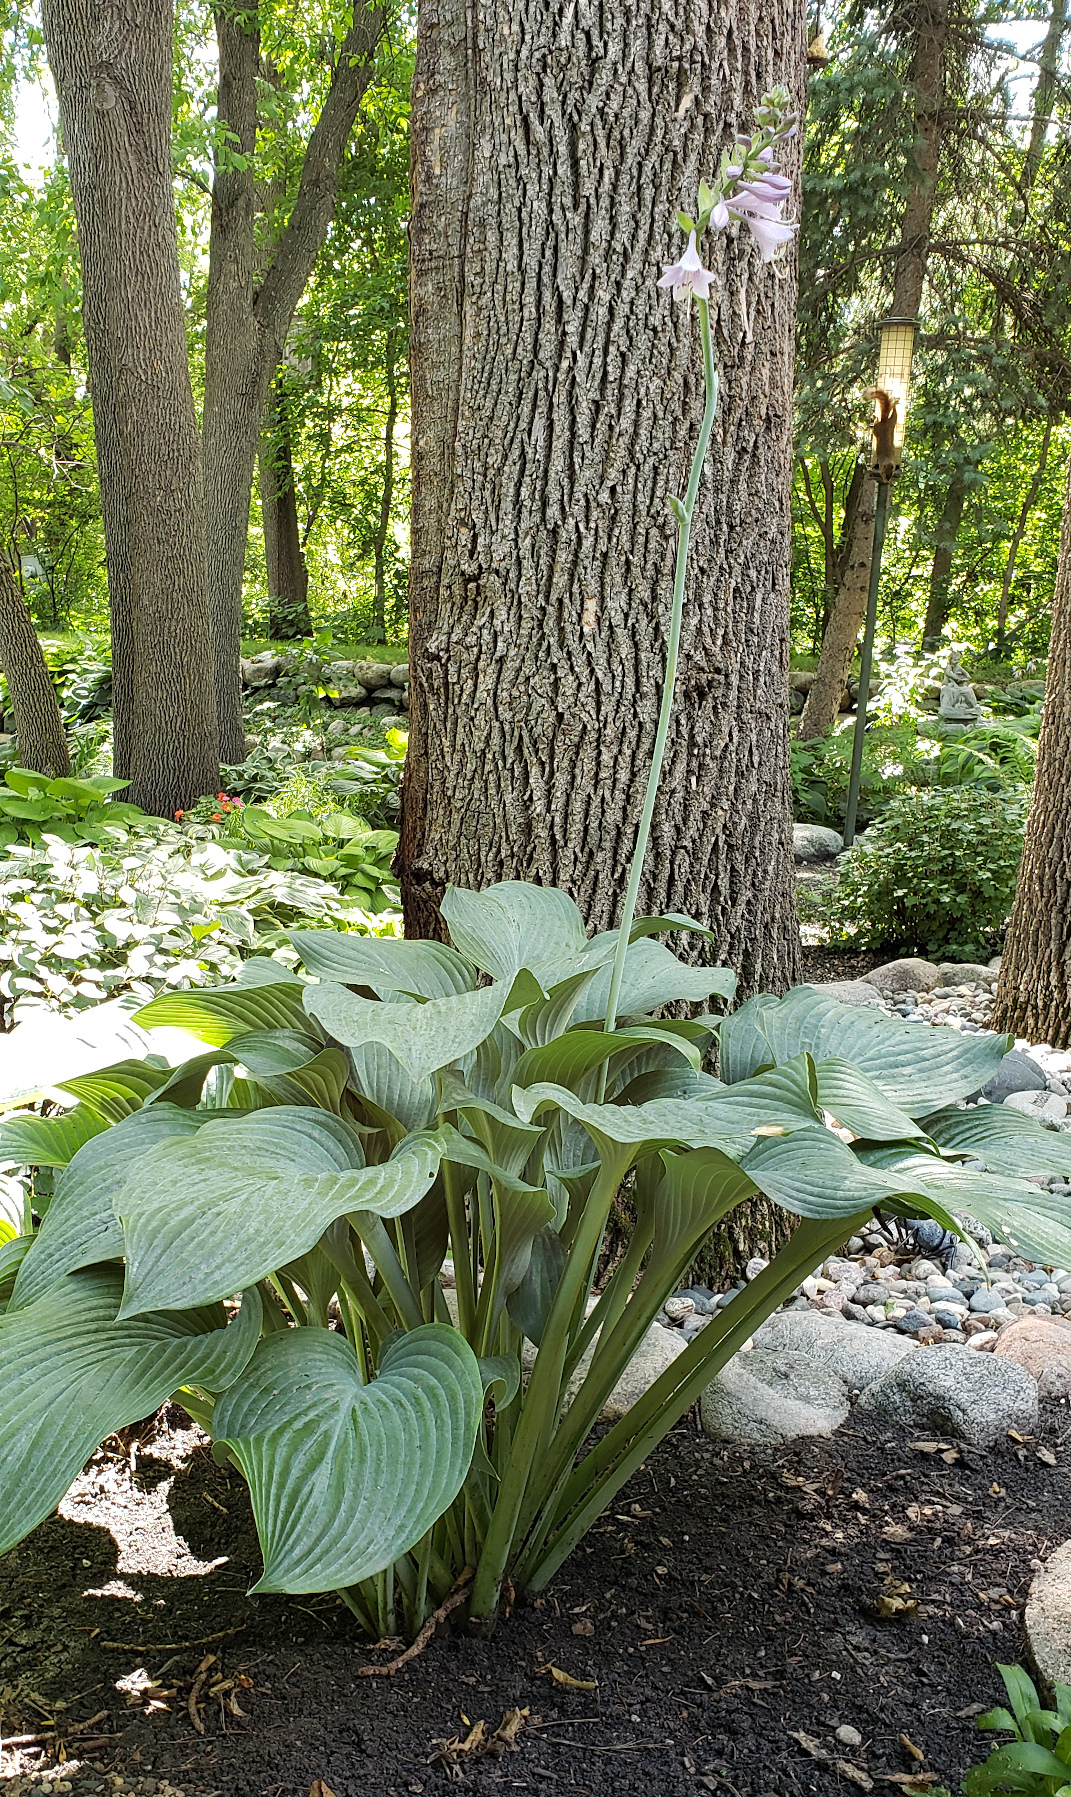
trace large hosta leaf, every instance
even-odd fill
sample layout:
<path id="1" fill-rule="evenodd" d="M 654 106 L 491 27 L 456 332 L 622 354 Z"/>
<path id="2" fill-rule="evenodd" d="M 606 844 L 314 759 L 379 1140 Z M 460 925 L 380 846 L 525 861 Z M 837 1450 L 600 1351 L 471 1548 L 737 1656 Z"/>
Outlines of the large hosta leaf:
<path id="1" fill-rule="evenodd" d="M 579 970 L 579 958 L 589 945 L 583 919 L 573 900 L 560 889 L 507 880 L 477 893 L 449 886 L 440 907 L 457 950 L 497 981 L 510 982 L 521 969 L 529 969 L 544 987 L 554 985 Z"/>
<path id="2" fill-rule="evenodd" d="M 816 1063 L 818 1103 L 835 1117 L 836 1121 L 858 1137 L 876 1141 L 909 1139 L 924 1132 L 910 1115 L 887 1099 L 878 1085 L 848 1062 L 838 1057 L 830 1057 Z"/>
<path id="3" fill-rule="evenodd" d="M 975 1157 L 984 1161 L 991 1171 L 1003 1174 L 1071 1174 L 1071 1135 L 1046 1129 L 1021 1112 L 1002 1105 L 976 1105 L 963 1110 L 953 1106 L 934 1113 L 922 1120 L 925 1131 L 946 1153 Z M 0 1129 L 0 1152 L 3 1148 L 4 1132 Z"/>
<path id="4" fill-rule="evenodd" d="M 381 1043 L 396 1059 L 410 1079 L 417 1083 L 475 1050 L 496 1025 L 510 994 L 508 985 L 502 982 L 479 990 L 426 1003 L 390 1004 L 357 996 L 343 986 L 326 983 L 305 988 L 305 1008 L 330 1036 L 347 1048 L 358 1049 L 371 1042 Z"/>
<path id="5" fill-rule="evenodd" d="M 985 1084 L 999 1066 L 1011 1038 L 1001 1036 L 963 1035 L 950 1029 L 929 1029 L 843 1005 L 812 988 L 799 987 L 779 1001 L 751 1001 L 745 1031 L 734 1017 L 721 1032 L 730 1045 L 729 1059 L 747 1066 L 755 1053 L 753 1030 L 760 1032 L 770 1046 L 766 1058 L 780 1064 L 806 1051 L 818 1062 L 836 1056 L 870 1078 L 887 1098 L 915 1118 L 967 1095 Z M 723 1077 L 730 1077 L 723 1058 Z"/>
<path id="6" fill-rule="evenodd" d="M 137 1021 L 146 1028 L 172 1027 L 186 1030 L 213 1047 L 223 1047 L 245 1033 L 282 1029 L 299 1031 L 312 1038 L 302 999 L 305 988 L 283 978 L 277 984 L 197 989 L 161 993 L 137 1012 Z"/>
<path id="7" fill-rule="evenodd" d="M 361 985 L 381 995 L 390 992 L 401 992 L 435 1000 L 474 990 L 477 976 L 468 962 L 448 946 L 430 941 L 367 937 L 324 930 L 289 932 L 289 938 L 308 971 L 319 978 L 347 985 Z"/>
<path id="8" fill-rule="evenodd" d="M 170 1070 L 166 1065 L 161 1067 L 146 1061 L 125 1060 L 108 1067 L 59 1082 L 59 1088 L 80 1101 L 109 1125 L 115 1124 L 142 1108 L 143 1104 L 169 1082 Z"/>
<path id="9" fill-rule="evenodd" d="M 7 1116 L 0 1125 L 0 1161 L 10 1161 L 22 1166 L 42 1166 L 65 1167 L 84 1144 L 109 1127 L 104 1119 L 84 1105 L 79 1105 L 70 1111 L 56 1113 L 47 1117 L 32 1112 Z"/>
<path id="10" fill-rule="evenodd" d="M 123 1237 L 112 1203 L 124 1182 L 130 1165 L 156 1144 L 193 1133 L 211 1120 L 211 1114 L 159 1103 L 143 1109 L 84 1144 L 56 1180 L 54 1194 L 35 1241 L 19 1273 L 12 1302 L 16 1308 L 33 1302 L 74 1270 L 123 1255 Z"/>
<path id="11" fill-rule="evenodd" d="M 693 1070 L 698 1070 L 701 1060 L 700 1052 L 686 1039 L 653 1026 L 639 1026 L 610 1033 L 596 1030 L 572 1030 L 540 1046 L 529 1048 L 513 1069 L 513 1079 L 518 1086 L 525 1087 L 540 1082 L 559 1083 L 574 1089 L 585 1076 L 605 1061 L 620 1054 L 619 1069 L 624 1067 L 653 1044 L 681 1057 Z"/>
<path id="12" fill-rule="evenodd" d="M 386 1163 L 362 1168 L 357 1138 L 339 1118 L 311 1109 L 279 1106 L 238 1122 L 210 1123 L 193 1138 L 161 1144 L 132 1165 L 113 1203 L 122 1223 L 127 1263 L 124 1317 L 161 1307 L 188 1307 L 224 1297 L 307 1253 L 336 1218 L 355 1211 L 391 1218 L 413 1207 L 431 1186 L 443 1155 L 443 1143 L 432 1133 L 406 1138 Z"/>
<path id="13" fill-rule="evenodd" d="M 1000 1241 L 1042 1265 L 1066 1267 L 1071 1250 L 1071 1221 L 1066 1194 L 1047 1192 L 1023 1181 L 958 1166 L 934 1156 L 888 1147 L 864 1150 L 867 1165 L 880 1170 L 891 1193 L 903 1199 L 919 1200 L 918 1208 L 970 1214 L 989 1228 Z"/>
<path id="14" fill-rule="evenodd" d="M 664 945 L 644 937 L 632 944 L 627 951 L 622 987 L 617 1007 L 618 1018 L 650 1014 L 666 1004 L 684 1001 L 702 1003 L 712 994 L 731 998 L 736 986 L 736 975 L 730 970 L 713 967 L 697 967 L 681 962 Z M 599 1021 L 605 1016 L 612 970 L 607 963 L 581 997 L 576 1007 L 575 1021 Z"/>
<path id="15" fill-rule="evenodd" d="M 868 1205 L 879 1205 L 889 1193 L 889 1182 L 859 1159 L 832 1130 L 817 1127 L 800 1129 L 786 1136 L 760 1140 L 740 1163 L 760 1191 L 787 1210 L 801 1216 L 816 1219 L 854 1216 Z"/>
<path id="16" fill-rule="evenodd" d="M 58 1083 L 104 1067 L 122 1055 L 143 1058 L 154 1046 L 144 1030 L 133 1020 L 127 1000 L 114 1000 L 67 1018 L 50 1012 L 31 1017 L 0 1038 L 0 1109 L 20 1104 L 55 1089 Z"/>
<path id="17" fill-rule="evenodd" d="M 430 1126 L 437 1113 L 437 1097 L 434 1079 L 413 1080 L 390 1051 L 379 1042 L 368 1042 L 362 1046 L 348 1050 L 351 1069 L 349 1084 L 351 1089 L 399 1124 L 401 1134 Z"/>
<path id="18" fill-rule="evenodd" d="M 813 1062 L 802 1054 L 792 1061 L 733 1087 L 727 1086 L 705 1098 L 690 1100 L 659 1099 L 640 1105 L 585 1104 L 563 1086 L 546 1083 L 514 1088 L 513 1097 L 518 1114 L 527 1122 L 548 1106 L 556 1105 L 589 1129 L 620 1143 L 651 1141 L 677 1142 L 694 1147 L 714 1147 L 730 1153 L 747 1148 L 748 1138 L 758 1130 L 779 1129 L 786 1132 L 821 1123 L 815 1104 L 816 1085 Z"/>
<path id="19" fill-rule="evenodd" d="M 57 1288 L 22 1310 L 8 1309 L 0 1321 L 0 1553 L 9 1549 L 54 1508 L 99 1442 L 111 1432 L 150 1414 L 182 1385 L 194 1384 L 216 1392 L 236 1378 L 252 1354 L 260 1329 L 260 1301 L 255 1291 L 246 1295 L 237 1322 L 228 1326 L 222 1308 L 148 1315 L 133 1321 L 117 1322 L 122 1280 L 117 1271 L 99 1269 L 70 1275 Z"/>
<path id="20" fill-rule="evenodd" d="M 382 1354 L 378 1379 L 363 1387 L 356 1355 L 342 1336 L 320 1330 L 295 1330 L 265 1339 L 246 1371 L 217 1402 L 213 1424 L 216 1437 L 227 1442 L 248 1479 L 265 1568 L 253 1591 L 307 1593 L 352 1585 L 389 1565 L 417 1542 L 455 1498 L 469 1469 L 483 1405 L 481 1373 L 471 1348 L 453 1328 L 429 1324 L 393 1340 Z"/>

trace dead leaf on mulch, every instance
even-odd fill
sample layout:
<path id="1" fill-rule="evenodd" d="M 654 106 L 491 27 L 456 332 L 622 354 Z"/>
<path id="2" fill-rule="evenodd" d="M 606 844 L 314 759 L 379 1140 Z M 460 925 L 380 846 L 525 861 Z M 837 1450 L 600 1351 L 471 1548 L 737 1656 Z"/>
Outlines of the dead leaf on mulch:
<path id="1" fill-rule="evenodd" d="M 842 1776 L 866 1792 L 872 1791 L 874 1787 L 874 1780 L 861 1768 L 843 1759 L 837 1759 L 834 1763 L 834 1769 Z"/>
<path id="2" fill-rule="evenodd" d="M 334 1793 L 326 1783 L 317 1777 L 313 1782 L 310 1788 L 309 1797 L 335 1797 Z"/>
<path id="3" fill-rule="evenodd" d="M 504 1753 L 516 1750 L 518 1737 L 530 1715 L 529 1708 L 513 1708 L 507 1711 L 497 1729 L 490 1733 L 484 1720 L 476 1721 L 465 1738 L 455 1737 L 441 1743 L 430 1758 L 429 1763 L 440 1763 L 454 1779 L 460 1778 L 459 1761 L 463 1758 L 501 1757 Z M 309 1797 L 316 1797 L 315 1790 Z"/>
<path id="4" fill-rule="evenodd" d="M 918 1614 L 918 1600 L 911 1595 L 911 1586 L 905 1582 L 888 1579 L 883 1592 L 878 1595 L 876 1605 L 879 1614 L 887 1619 Z"/>
<path id="5" fill-rule="evenodd" d="M 883 1539 L 897 1543 L 906 1543 L 914 1539 L 913 1531 L 903 1524 L 891 1524 L 883 1528 L 881 1532 Z"/>
<path id="6" fill-rule="evenodd" d="M 599 1689 L 596 1680 L 581 1680 L 574 1677 L 553 1664 L 548 1663 L 536 1669 L 541 1673 L 549 1673 L 553 1681 L 563 1688 L 591 1691 Z"/>

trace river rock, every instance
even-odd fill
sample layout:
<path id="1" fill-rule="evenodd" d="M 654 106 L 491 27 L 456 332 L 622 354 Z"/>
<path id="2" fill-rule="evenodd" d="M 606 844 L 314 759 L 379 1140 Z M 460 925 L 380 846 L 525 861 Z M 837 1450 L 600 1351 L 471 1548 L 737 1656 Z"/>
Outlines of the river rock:
<path id="1" fill-rule="evenodd" d="M 934 1347 L 914 1353 L 862 1392 L 857 1409 L 887 1422 L 981 1446 L 989 1446 L 1011 1428 L 1028 1433 L 1036 1428 L 1038 1417 L 1038 1390 L 1032 1375 L 1009 1359 L 964 1352 L 956 1345 Z"/>
<path id="2" fill-rule="evenodd" d="M 803 1436 L 829 1436 L 849 1414 L 848 1384 L 807 1354 L 768 1352 L 756 1347 L 751 1353 L 734 1357 L 706 1388 L 699 1403 L 704 1432 L 717 1439 L 761 1443 L 779 1443 Z M 852 1325 L 839 1326 L 847 1331 Z"/>
<path id="3" fill-rule="evenodd" d="M 1069 1109 L 1067 1097 L 1048 1091 L 1037 1090 L 1012 1092 L 1003 1101 L 1005 1106 L 1019 1111 L 1041 1123 L 1056 1123 L 1065 1120 Z"/>
<path id="4" fill-rule="evenodd" d="M 408 685 L 410 678 L 409 663 L 398 663 L 393 666 L 390 676 L 391 684 L 398 688 L 403 688 Z"/>
<path id="5" fill-rule="evenodd" d="M 1005 1358 L 1026 1370 L 1037 1382 L 1039 1398 L 1060 1399 L 1071 1396 L 1071 1320 L 1055 1316 L 1025 1316 L 1002 1330 L 993 1351 L 995 1358 Z"/>
<path id="6" fill-rule="evenodd" d="M 760 1326 L 753 1337 L 756 1349 L 808 1356 L 842 1379 L 850 1390 L 861 1390 L 917 1351 L 916 1343 L 892 1331 L 860 1328 L 813 1310 L 809 1312 L 777 1312 Z"/>
<path id="7" fill-rule="evenodd" d="M 871 984 L 864 980 L 840 980 L 824 983 L 811 983 L 811 989 L 848 1006 L 882 1005 L 882 994 Z"/>
<path id="8" fill-rule="evenodd" d="M 939 985 L 956 987 L 961 985 L 982 983 L 989 984 L 994 980 L 994 972 L 990 967 L 975 963 L 956 964 L 951 962 L 939 965 Z"/>
<path id="9" fill-rule="evenodd" d="M 1042 1679 L 1050 1688 L 1056 1684 L 1071 1684 L 1071 1542 L 1066 1542 L 1055 1551 L 1037 1572 L 1030 1589 L 1025 1610 L 1024 1623 L 1030 1655 Z"/>
<path id="10" fill-rule="evenodd" d="M 793 844 L 795 861 L 809 863 L 831 860 L 844 851 L 843 837 L 835 830 L 821 825 L 793 823 Z"/>
<path id="11" fill-rule="evenodd" d="M 906 991 L 929 992 L 940 983 L 938 966 L 929 961 L 915 956 L 896 960 L 874 969 L 863 978 L 866 982 L 874 986 L 884 995 L 898 994 Z"/>
<path id="12" fill-rule="evenodd" d="M 981 1090 L 981 1096 L 993 1103 L 1003 1102 L 1008 1095 L 1015 1092 L 1047 1090 L 1046 1076 L 1033 1058 L 1016 1049 L 1012 1049 L 1004 1057 L 993 1076 Z"/>
<path id="13" fill-rule="evenodd" d="M 370 660 L 354 663 L 353 668 L 353 678 L 370 692 L 374 692 L 391 685 L 392 666 L 388 663 Z M 393 703 L 393 693 L 390 699 Z"/>

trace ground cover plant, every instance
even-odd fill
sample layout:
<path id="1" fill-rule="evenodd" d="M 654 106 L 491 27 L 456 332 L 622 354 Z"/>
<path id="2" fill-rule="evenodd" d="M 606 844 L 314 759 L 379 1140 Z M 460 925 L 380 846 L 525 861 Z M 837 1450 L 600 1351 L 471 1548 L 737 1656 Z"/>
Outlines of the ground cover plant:
<path id="1" fill-rule="evenodd" d="M 653 1447 L 802 1276 L 863 1224 L 873 1207 L 955 1223 L 958 1206 L 1047 1263 L 1071 1253 L 1057 1201 L 1022 1176 L 1071 1169 L 1070 1145 L 1022 1116 L 958 1108 L 996 1070 L 1008 1041 L 919 1032 L 841 1007 L 810 990 L 752 999 L 730 1018 L 659 1019 L 663 1006 L 732 996 L 732 973 L 684 964 L 657 936 L 708 932 L 687 916 L 634 917 L 673 700 L 691 520 L 717 399 L 702 232 L 744 222 L 769 256 L 792 231 L 780 216 L 788 185 L 771 167 L 775 147 L 794 127 L 783 92 L 764 99 L 755 134 L 725 153 L 714 190 L 700 185 L 698 219 L 681 216 L 689 247 L 660 284 L 697 303 L 707 401 L 684 500 L 673 500 L 678 536 L 665 688 L 620 928 L 592 936 L 567 893 L 506 880 L 478 893 L 451 887 L 441 905 L 453 944 L 291 929 L 299 971 L 256 955 L 228 987 L 161 993 L 123 1027 L 121 1061 L 84 1033 L 67 1043 L 75 1070 L 59 1080 L 54 1048 L 46 1083 L 77 1101 L 63 1116 L 17 1114 L 0 1127 L 0 1154 L 15 1166 L 60 1168 L 52 1191 L 33 1192 L 0 1257 L 0 1475 L 5 1493 L 0 1551 L 49 1513 L 102 1437 L 176 1394 L 247 1481 L 265 1563 L 257 1591 L 338 1591 L 370 1636 L 418 1635 L 429 1614 L 467 1605 L 471 1625 L 490 1629 L 513 1590 L 540 1591 Z M 713 1224 L 758 1192 L 800 1219 L 788 1243 L 604 1434 L 595 1425 L 657 1314 Z M 602 1291 L 592 1296 L 605 1225 L 624 1181 L 638 1221 L 625 1255 Z M 153 1029 L 185 1030 L 205 1047 L 175 1068 L 153 1052 Z M 13 1036 L 8 1100 L 40 1092 Z M 716 1039 L 720 1079 L 701 1067 Z M 983 1154 L 988 1174 L 959 1164 Z"/>

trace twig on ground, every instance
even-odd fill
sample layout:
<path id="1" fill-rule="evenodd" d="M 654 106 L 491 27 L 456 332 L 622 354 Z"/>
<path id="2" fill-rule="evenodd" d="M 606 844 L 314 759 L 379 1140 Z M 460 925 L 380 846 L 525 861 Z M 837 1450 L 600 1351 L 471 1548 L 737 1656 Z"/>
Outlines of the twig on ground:
<path id="1" fill-rule="evenodd" d="M 468 1594 L 467 1588 L 473 1576 L 473 1569 L 466 1567 L 452 1589 L 449 1595 L 423 1626 L 411 1645 L 402 1654 L 384 1666 L 366 1665 L 359 1668 L 358 1676 L 392 1676 L 421 1653 L 432 1638 L 437 1628 L 451 1612 L 464 1602 Z"/>
<path id="2" fill-rule="evenodd" d="M 211 1654 L 203 1657 L 196 1671 L 188 1698 L 187 1707 L 194 1728 L 201 1735 L 205 1734 L 204 1724 L 198 1709 L 198 1701 L 211 1667 L 217 1661 L 218 1655 Z"/>

